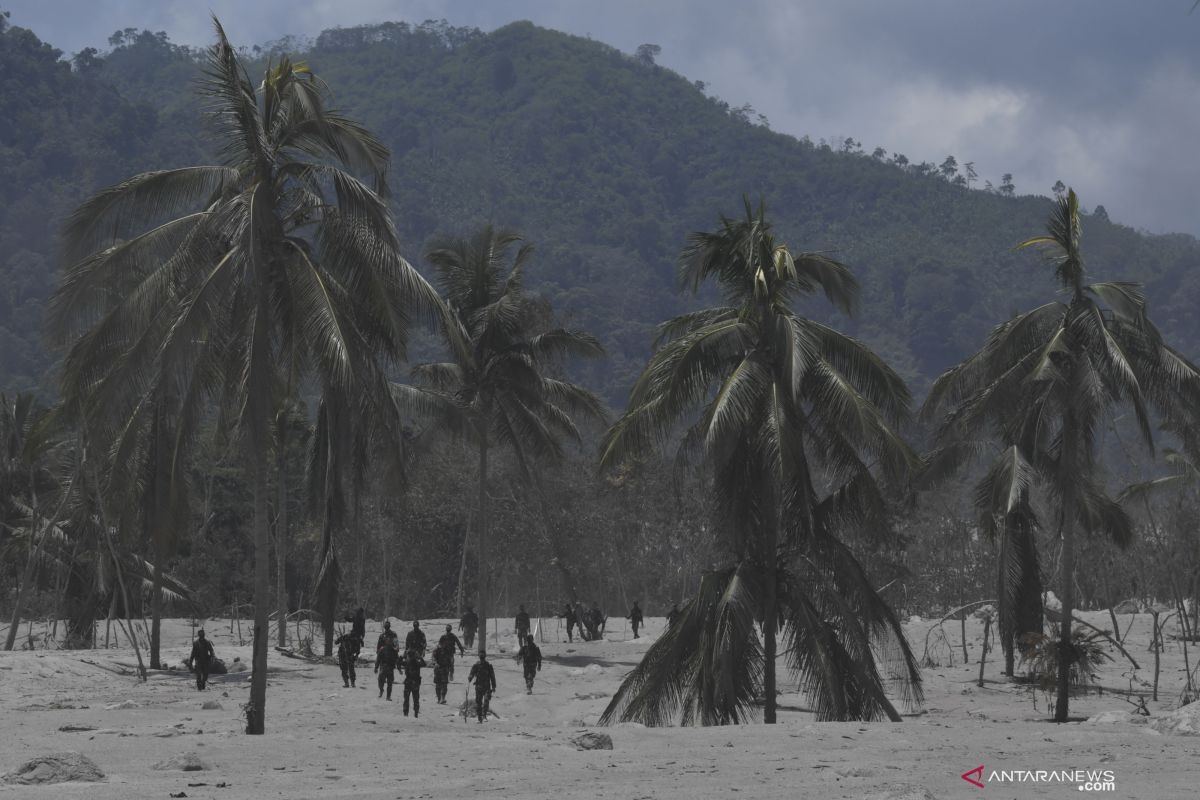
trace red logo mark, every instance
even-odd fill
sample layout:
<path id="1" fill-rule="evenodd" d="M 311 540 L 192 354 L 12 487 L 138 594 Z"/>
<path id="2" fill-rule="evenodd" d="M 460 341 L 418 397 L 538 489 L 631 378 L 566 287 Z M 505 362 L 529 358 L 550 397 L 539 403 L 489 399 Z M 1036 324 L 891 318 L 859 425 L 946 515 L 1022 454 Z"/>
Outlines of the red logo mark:
<path id="1" fill-rule="evenodd" d="M 985 784 L 982 782 L 983 776 L 984 765 L 981 765 L 961 775 L 961 778 L 979 788 L 984 788 Z M 976 778 L 970 777 L 973 775 L 977 776 Z"/>

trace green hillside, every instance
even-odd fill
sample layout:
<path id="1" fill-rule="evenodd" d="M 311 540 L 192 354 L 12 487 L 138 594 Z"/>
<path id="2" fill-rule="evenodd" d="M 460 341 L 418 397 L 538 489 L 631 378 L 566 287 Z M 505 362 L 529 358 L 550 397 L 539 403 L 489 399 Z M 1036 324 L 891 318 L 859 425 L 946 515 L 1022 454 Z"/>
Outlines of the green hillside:
<path id="1" fill-rule="evenodd" d="M 674 260 L 688 231 L 712 227 L 719 213 L 738 214 L 743 195 L 764 200 L 787 242 L 795 248 L 827 251 L 854 267 L 865 289 L 858 320 L 843 324 L 889 359 L 920 394 L 934 375 L 975 348 L 994 322 L 1045 297 L 1051 277 L 1030 253 L 1013 253 L 1013 244 L 1039 231 L 1051 207 L 1047 197 L 1007 197 L 963 188 L 931 172 L 774 133 L 677 74 L 595 42 L 517 22 L 489 34 L 437 24 L 392 24 L 324 32 L 302 55 L 333 88 L 340 107 L 382 136 L 395 154 L 391 181 L 398 226 L 414 262 L 433 233 L 467 231 L 488 220 L 519 229 L 539 246 L 531 280 L 570 322 L 598 334 L 612 357 L 579 376 L 619 406 L 651 343 L 654 324 L 692 302 L 675 291 Z M 126 31 L 103 58 L 85 53 L 70 66 L 28 32 L 11 27 L 0 34 L 0 337 L 0 388 L 51 387 L 44 375 L 52 360 L 41 345 L 40 308 L 54 281 L 56 233 L 65 214 L 94 188 L 134 171 L 207 159 L 205 123 L 188 82 L 196 73 L 194 54 L 155 35 Z M 1144 281 L 1148 286 L 1153 313 L 1168 338 L 1194 358 L 1200 356 L 1200 322 L 1193 299 L 1200 296 L 1200 248 L 1191 236 L 1146 236 L 1096 215 L 1087 219 L 1086 246 L 1094 276 Z"/>

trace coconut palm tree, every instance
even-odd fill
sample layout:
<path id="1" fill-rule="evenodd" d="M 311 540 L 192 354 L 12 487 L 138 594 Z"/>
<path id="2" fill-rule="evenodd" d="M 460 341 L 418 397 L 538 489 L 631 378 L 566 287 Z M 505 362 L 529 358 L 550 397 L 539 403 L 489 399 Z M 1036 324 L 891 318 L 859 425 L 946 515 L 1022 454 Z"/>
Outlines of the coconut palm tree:
<path id="1" fill-rule="evenodd" d="M 656 350 L 633 388 L 627 413 L 605 434 L 601 454 L 601 468 L 612 469 L 672 439 L 683 428 L 679 457 L 707 467 L 717 508 L 715 526 L 732 561 L 703 577 L 699 593 L 682 609 L 683 617 L 653 647 L 621 686 L 603 719 L 720 724 L 743 721 L 755 696 L 765 697 L 764 721 L 775 723 L 777 635 L 783 631 L 789 667 L 813 698 L 822 719 L 897 718 L 873 651 L 885 652 L 889 674 L 901 682 L 907 703 L 920 702 L 920 676 L 897 619 L 869 583 L 860 565 L 838 536 L 850 525 L 888 536 L 883 481 L 901 481 L 917 459 L 893 427 L 906 416 L 910 396 L 901 379 L 862 343 L 795 312 L 793 303 L 820 290 L 842 312 L 854 309 L 859 286 L 845 265 L 819 254 L 795 253 L 778 241 L 761 205 L 756 211 L 747 201 L 744 219 L 723 218 L 716 232 L 693 234 L 681 258 L 681 282 L 695 292 L 711 278 L 725 295 L 726 305 L 682 315 L 662 324 Z"/>
<path id="2" fill-rule="evenodd" d="M 485 653 L 489 593 L 488 492 L 489 457 L 494 449 L 505 448 L 513 454 L 521 476 L 533 482 L 537 461 L 560 458 L 563 440 L 581 441 L 574 419 L 605 420 L 601 402 L 588 390 L 554 375 L 554 369 L 563 359 L 575 357 L 593 358 L 603 356 L 603 348 L 589 333 L 550 326 L 548 307 L 523 289 L 524 270 L 534 249 L 517 234 L 488 225 L 469 238 L 453 237 L 437 240 L 426 255 L 438 274 L 440 288 L 451 313 L 443 322 L 452 361 L 417 365 L 412 372 L 416 385 L 393 387 L 397 406 L 406 413 L 430 416 L 447 432 L 470 441 L 478 450 L 477 514 L 479 653 Z M 519 244 L 517 251 L 509 264 L 510 249 Z"/>
<path id="3" fill-rule="evenodd" d="M 1097 432 L 1118 410 L 1131 409 L 1141 439 L 1153 451 L 1149 405 L 1171 420 L 1184 415 L 1200 401 L 1200 371 L 1164 341 L 1148 316 L 1144 297 L 1138 284 L 1119 282 L 1087 283 L 1082 249 L 1078 199 L 1072 189 L 1057 201 L 1045 233 L 1017 245 L 1044 249 L 1064 296 L 996 326 L 980 351 L 937 379 L 926 402 L 925 414 L 940 420 L 928 467 L 930 475 L 947 474 L 998 441 L 1000 449 L 976 494 L 987 525 L 999 528 L 1005 541 L 1026 542 L 1034 529 L 1049 527 L 1061 537 L 1059 581 L 1062 602 L 1055 721 L 1068 719 L 1070 667 L 1077 655 L 1071 639 L 1077 533 L 1106 535 L 1121 545 L 1132 541 L 1133 527 L 1130 518 L 1104 488 L 1097 458 Z M 1025 593 L 1038 583 L 1029 573 L 1037 568 L 1035 548 L 1024 544 L 1025 552 L 1015 559 L 1001 553 L 1001 632 L 1021 632 L 1012 617 L 1020 606 L 1036 602 Z M 1030 499 L 1034 492 L 1042 492 L 1054 507 L 1051 519 L 1040 519 Z"/>
<path id="4" fill-rule="evenodd" d="M 255 561 L 254 655 L 247 731 L 258 735 L 264 731 L 268 612 L 272 602 L 269 578 L 268 474 L 281 393 L 280 365 L 294 366 L 296 386 L 306 378 L 387 403 L 379 359 L 402 357 L 412 311 L 431 315 L 440 306 L 435 292 L 402 257 L 384 196 L 389 154 L 384 144 L 357 123 L 326 107 L 327 89 L 306 67 L 285 57 L 268 65 L 261 83 L 252 84 L 219 23 L 215 22 L 217 41 L 209 51 L 200 89 L 219 137 L 222 164 L 147 172 L 101 192 L 78 208 L 66 229 L 66 255 L 71 264 L 51 308 L 59 336 L 70 345 L 64 368 L 64 395 L 88 399 L 91 416 L 126 418 L 126 409 L 146 403 L 161 389 L 178 398 L 177 440 L 193 432 L 208 399 L 217 398 L 222 422 L 235 431 L 253 484 Z"/>
<path id="5" fill-rule="evenodd" d="M 51 508 L 63 490 L 56 470 L 61 437 L 51 413 L 38 407 L 32 394 L 19 394 L 12 399 L 0 394 L 0 535 L 0 541 L 24 542 L 27 552 L 5 641 L 5 651 L 13 648 L 24 608 L 33 588 L 37 567 L 43 560 L 48 537 L 52 537 L 57 523 Z"/>

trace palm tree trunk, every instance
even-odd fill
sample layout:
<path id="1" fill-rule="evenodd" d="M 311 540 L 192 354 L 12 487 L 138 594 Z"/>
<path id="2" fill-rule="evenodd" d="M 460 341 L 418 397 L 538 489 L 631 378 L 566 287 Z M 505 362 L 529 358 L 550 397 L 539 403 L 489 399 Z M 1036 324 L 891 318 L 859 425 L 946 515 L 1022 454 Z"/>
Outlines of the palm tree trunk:
<path id="1" fill-rule="evenodd" d="M 271 598 L 269 575 L 270 549 L 270 538 L 267 513 L 267 468 L 265 463 L 265 454 L 256 453 L 254 457 L 254 533 L 255 555 L 254 628 L 251 691 L 247 714 L 247 734 L 260 735 L 265 732 L 265 708 L 267 675 L 268 631 L 268 609 Z"/>
<path id="2" fill-rule="evenodd" d="M 766 550 L 765 579 L 766 595 L 765 599 L 763 624 L 764 640 L 764 666 L 763 685 L 765 698 L 764 709 L 764 724 L 775 724 L 777 708 L 776 685 L 776 658 L 777 648 L 776 641 L 777 619 L 777 566 L 776 561 L 778 528 L 777 524 L 771 524 Z"/>
<path id="3" fill-rule="evenodd" d="M 18 595 L 14 606 L 6 639 L 5 650 L 10 652 L 13 648 L 21 620 L 21 610 L 27 602 L 34 577 L 35 568 L 38 554 L 41 548 L 42 541 L 40 536 L 35 536 L 35 544 L 31 547 L 25 567 L 22 573 Z"/>
<path id="4" fill-rule="evenodd" d="M 287 647 L 287 630 L 288 598 L 286 584 L 287 555 L 289 531 L 288 526 L 288 497 L 286 441 L 287 422 L 285 418 L 279 426 L 277 464 L 277 498 L 276 521 L 277 597 L 278 630 L 277 641 L 278 647 Z"/>
<path id="5" fill-rule="evenodd" d="M 161 639 L 162 591 L 162 573 L 167 533 L 164 524 L 169 517 L 167 513 L 167 481 L 165 473 L 169 464 L 169 458 L 165 446 L 166 403 L 160 393 L 155 400 L 153 475 L 153 496 L 151 508 L 147 509 L 154 562 L 152 566 L 152 580 L 153 584 L 151 602 L 150 669 L 162 670 L 160 655 Z"/>
<path id="6" fill-rule="evenodd" d="M 162 599 L 162 563 L 164 546 L 161 533 L 154 538 L 154 552 L 152 600 L 152 615 L 150 645 L 150 668 L 156 670 L 162 670 L 160 655 L 161 633 Z"/>
<path id="7" fill-rule="evenodd" d="M 487 622 L 489 582 L 488 570 L 489 566 L 488 555 L 488 507 L 487 486 L 488 464 L 488 443 L 485 436 L 481 436 L 479 452 L 478 521 L 477 557 L 478 563 L 478 611 L 479 623 L 478 652 L 482 655 L 486 654 Z"/>
<path id="8" fill-rule="evenodd" d="M 21 610 L 28 600 L 45 535 L 45 529 L 39 519 L 36 488 L 32 468 L 30 474 L 31 507 L 32 509 L 31 520 L 34 527 L 34 534 L 26 565 L 22 575 L 17 598 L 14 606 L 6 639 L 5 650 L 10 652 L 14 646 L 21 618 Z"/>
<path id="9" fill-rule="evenodd" d="M 1063 538 L 1062 561 L 1060 572 L 1062 613 L 1057 659 L 1057 693 L 1054 722 L 1067 722 L 1069 709 L 1070 671 L 1074 658 L 1074 652 L 1072 638 L 1072 619 L 1074 608 L 1074 573 L 1075 569 L 1074 544 L 1074 523 L 1068 498 L 1063 497 L 1064 510 L 1062 534 Z"/>

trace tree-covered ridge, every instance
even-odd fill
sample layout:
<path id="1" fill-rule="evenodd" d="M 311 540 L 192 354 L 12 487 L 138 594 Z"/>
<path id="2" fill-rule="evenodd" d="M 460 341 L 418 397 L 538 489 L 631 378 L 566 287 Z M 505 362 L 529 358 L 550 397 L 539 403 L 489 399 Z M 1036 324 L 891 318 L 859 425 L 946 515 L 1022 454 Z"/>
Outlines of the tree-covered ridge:
<path id="1" fill-rule="evenodd" d="M 469 231 L 485 221 L 526 231 L 538 244 L 528 281 L 567 316 L 566 323 L 595 332 L 611 357 L 579 375 L 618 407 L 646 357 L 656 322 L 690 307 L 675 291 L 674 260 L 687 233 L 707 225 L 714 208 L 734 208 L 743 195 L 766 201 L 782 242 L 797 242 L 855 264 L 863 289 L 861 313 L 842 327 L 871 345 L 922 394 L 933 377 L 976 347 L 996 319 L 1036 301 L 1036 265 L 1011 250 L 1052 208 L 1048 197 L 1007 197 L 1000 176 L 980 176 L 1000 183 L 998 191 L 967 190 L 966 153 L 956 172 L 843 142 L 833 147 L 772 132 L 749 112 L 706 96 L 701 85 L 653 64 L 652 52 L 636 58 L 595 42 L 517 22 L 489 34 L 437 24 L 392 24 L 327 31 L 310 43 L 290 41 L 249 51 L 250 61 L 301 47 L 304 59 L 334 87 L 338 106 L 378 134 L 393 151 L 392 198 L 404 251 L 414 262 L 436 230 Z M 197 71 L 195 53 L 156 34 L 127 30 L 113 36 L 109 53 L 77 55 L 73 68 L 29 32 L 10 27 L 0 35 L 0 153 L 0 275 L 7 290 L 0 297 L 0 386 L 40 387 L 49 358 L 41 343 L 40 309 L 57 269 L 56 235 L 73 200 L 137 170 L 210 161 L 202 146 L 207 129 L 186 83 Z M 1190 267 L 1200 252 L 1189 236 L 1146 236 L 1095 213 L 1087 219 L 1089 268 L 1100 281 L 1114 274 L 1143 282 L 1164 335 L 1191 356 L 1200 351 L 1200 321 L 1192 304 L 1200 279 Z"/>

